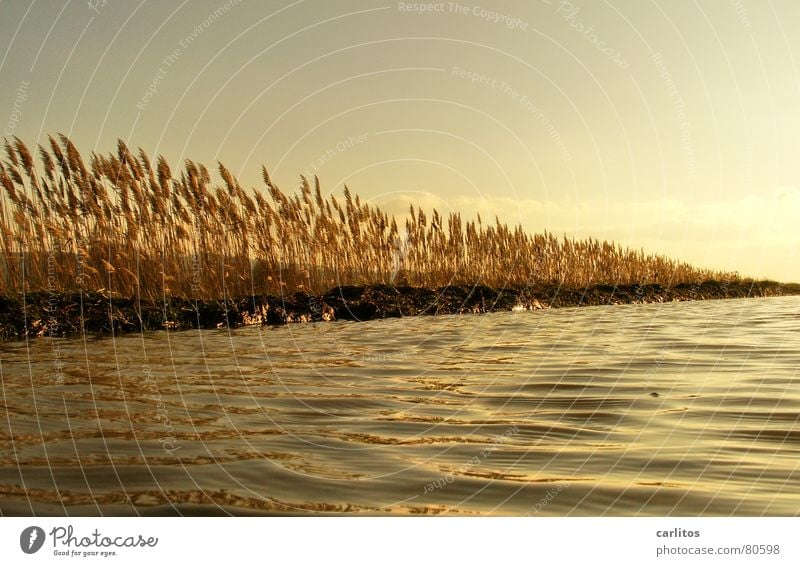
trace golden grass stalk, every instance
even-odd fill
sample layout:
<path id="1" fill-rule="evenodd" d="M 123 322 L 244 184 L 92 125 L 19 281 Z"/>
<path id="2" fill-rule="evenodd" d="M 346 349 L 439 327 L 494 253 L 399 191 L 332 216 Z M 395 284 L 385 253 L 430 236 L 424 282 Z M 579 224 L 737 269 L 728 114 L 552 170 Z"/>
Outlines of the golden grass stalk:
<path id="1" fill-rule="evenodd" d="M 302 177 L 298 194 L 285 195 L 262 169 L 265 190 L 245 191 L 231 172 L 219 163 L 218 172 L 223 184 L 214 184 L 206 167 L 188 160 L 177 176 L 161 156 L 154 167 L 144 150 L 134 153 L 120 140 L 115 154 L 92 154 L 87 166 L 77 149 L 65 136 L 49 139 L 49 148 L 39 147 L 37 160 L 20 139 L 4 140 L 5 158 L 0 164 L 0 295 L 39 291 L 64 292 L 104 290 L 112 295 L 156 301 L 165 296 L 212 299 L 298 291 L 323 292 L 337 285 L 387 284 L 437 287 L 447 285 L 485 285 L 498 288 L 559 284 L 577 289 L 596 284 L 658 284 L 665 286 L 711 279 L 736 281 L 739 274 L 700 269 L 662 256 L 624 248 L 606 241 L 559 238 L 552 233 L 530 234 L 500 222 L 486 223 L 479 217 L 465 222 L 457 212 L 444 217 L 437 210 L 428 213 L 410 206 L 407 218 L 394 218 L 344 188 L 344 205 L 332 195 L 324 197 L 318 180 Z"/>

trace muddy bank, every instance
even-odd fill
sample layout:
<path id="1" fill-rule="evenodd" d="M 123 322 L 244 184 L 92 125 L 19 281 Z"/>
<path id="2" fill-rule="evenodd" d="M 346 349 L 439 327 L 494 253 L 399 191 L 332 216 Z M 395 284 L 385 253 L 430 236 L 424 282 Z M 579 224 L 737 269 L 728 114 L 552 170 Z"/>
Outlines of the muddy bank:
<path id="1" fill-rule="evenodd" d="M 65 294 L 42 292 L 12 297 L 0 297 L 0 340 L 10 340 L 39 336 L 65 337 L 86 334 L 117 334 L 147 330 L 183 330 L 201 328 L 209 329 L 258 325 L 279 325 L 297 322 L 345 320 L 359 321 L 391 317 L 492 312 L 597 305 L 645 303 L 790 295 L 800 295 L 800 285 L 775 283 L 768 281 L 735 283 L 708 281 L 694 284 L 681 284 L 666 288 L 656 285 L 611 286 L 600 285 L 579 289 L 569 289 L 555 285 L 520 288 L 493 289 L 481 286 L 453 286 L 436 289 L 382 286 L 350 286 L 338 287 L 318 296 L 301 293 L 284 296 L 255 296 L 237 300 L 217 301 L 199 301 L 169 297 L 158 303 L 140 303 L 133 299 L 116 298 L 98 292 Z"/>

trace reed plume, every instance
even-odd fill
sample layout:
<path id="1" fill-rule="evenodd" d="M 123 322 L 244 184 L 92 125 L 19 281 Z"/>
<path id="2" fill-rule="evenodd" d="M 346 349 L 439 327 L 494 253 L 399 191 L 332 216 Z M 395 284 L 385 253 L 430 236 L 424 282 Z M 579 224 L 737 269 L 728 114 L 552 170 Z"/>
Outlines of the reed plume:
<path id="1" fill-rule="evenodd" d="M 321 293 L 335 286 L 376 284 L 436 287 L 448 285 L 484 285 L 497 288 L 558 284 L 577 289 L 592 285 L 659 284 L 663 286 L 714 279 L 737 282 L 738 274 L 701 269 L 663 256 L 629 249 L 604 241 L 560 238 L 549 232 L 528 235 L 520 226 L 511 228 L 497 219 L 487 224 L 479 217 L 464 221 L 459 213 L 444 215 L 410 207 L 406 218 L 395 218 L 344 188 L 342 204 L 332 195 L 324 196 L 318 179 L 302 178 L 297 194 L 285 194 L 272 181 L 266 169 L 261 170 L 265 189 L 246 191 L 222 163 L 216 168 L 222 184 L 215 184 L 207 167 L 188 160 L 176 175 L 162 156 L 153 162 L 141 148 L 134 153 L 120 140 L 115 154 L 92 154 L 86 162 L 67 137 L 58 136 L 32 154 L 20 139 L 4 140 L 5 157 L 0 164 L 0 293 L 103 291 L 110 295 L 155 301 L 164 296 L 206 299 L 304 291 Z"/>

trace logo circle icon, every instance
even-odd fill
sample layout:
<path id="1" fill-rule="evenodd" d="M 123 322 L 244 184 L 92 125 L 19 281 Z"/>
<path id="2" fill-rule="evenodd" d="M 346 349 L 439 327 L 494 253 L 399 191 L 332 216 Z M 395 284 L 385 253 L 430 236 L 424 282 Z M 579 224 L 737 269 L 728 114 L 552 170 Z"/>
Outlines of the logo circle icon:
<path id="1" fill-rule="evenodd" d="M 41 527 L 35 526 L 30 526 L 23 530 L 20 536 L 20 546 L 23 552 L 27 554 L 33 554 L 40 550 L 45 541 L 45 532 Z"/>

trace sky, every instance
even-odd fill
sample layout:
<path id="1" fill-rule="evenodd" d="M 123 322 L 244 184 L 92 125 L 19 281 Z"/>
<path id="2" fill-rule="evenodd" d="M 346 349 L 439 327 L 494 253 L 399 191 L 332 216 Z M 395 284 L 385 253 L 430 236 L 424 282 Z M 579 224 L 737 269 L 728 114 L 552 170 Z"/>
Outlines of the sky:
<path id="1" fill-rule="evenodd" d="M 782 281 L 799 281 L 800 219 L 800 38 L 789 23 L 800 21 L 800 3 L 789 0 L 669 0 L 547 0 L 421 3 L 384 1 L 122 0 L 0 0 L 0 124 L 4 137 L 17 136 L 31 146 L 58 132 L 68 135 L 83 153 L 114 151 L 118 139 L 177 164 L 188 158 L 212 166 L 221 160 L 247 186 L 260 186 L 261 164 L 286 192 L 297 188 L 301 174 L 319 176 L 324 192 L 340 194 L 344 184 L 365 200 L 402 215 L 410 203 L 445 213 L 456 211 L 523 225 L 527 230 L 611 240 L 711 268 Z"/>

